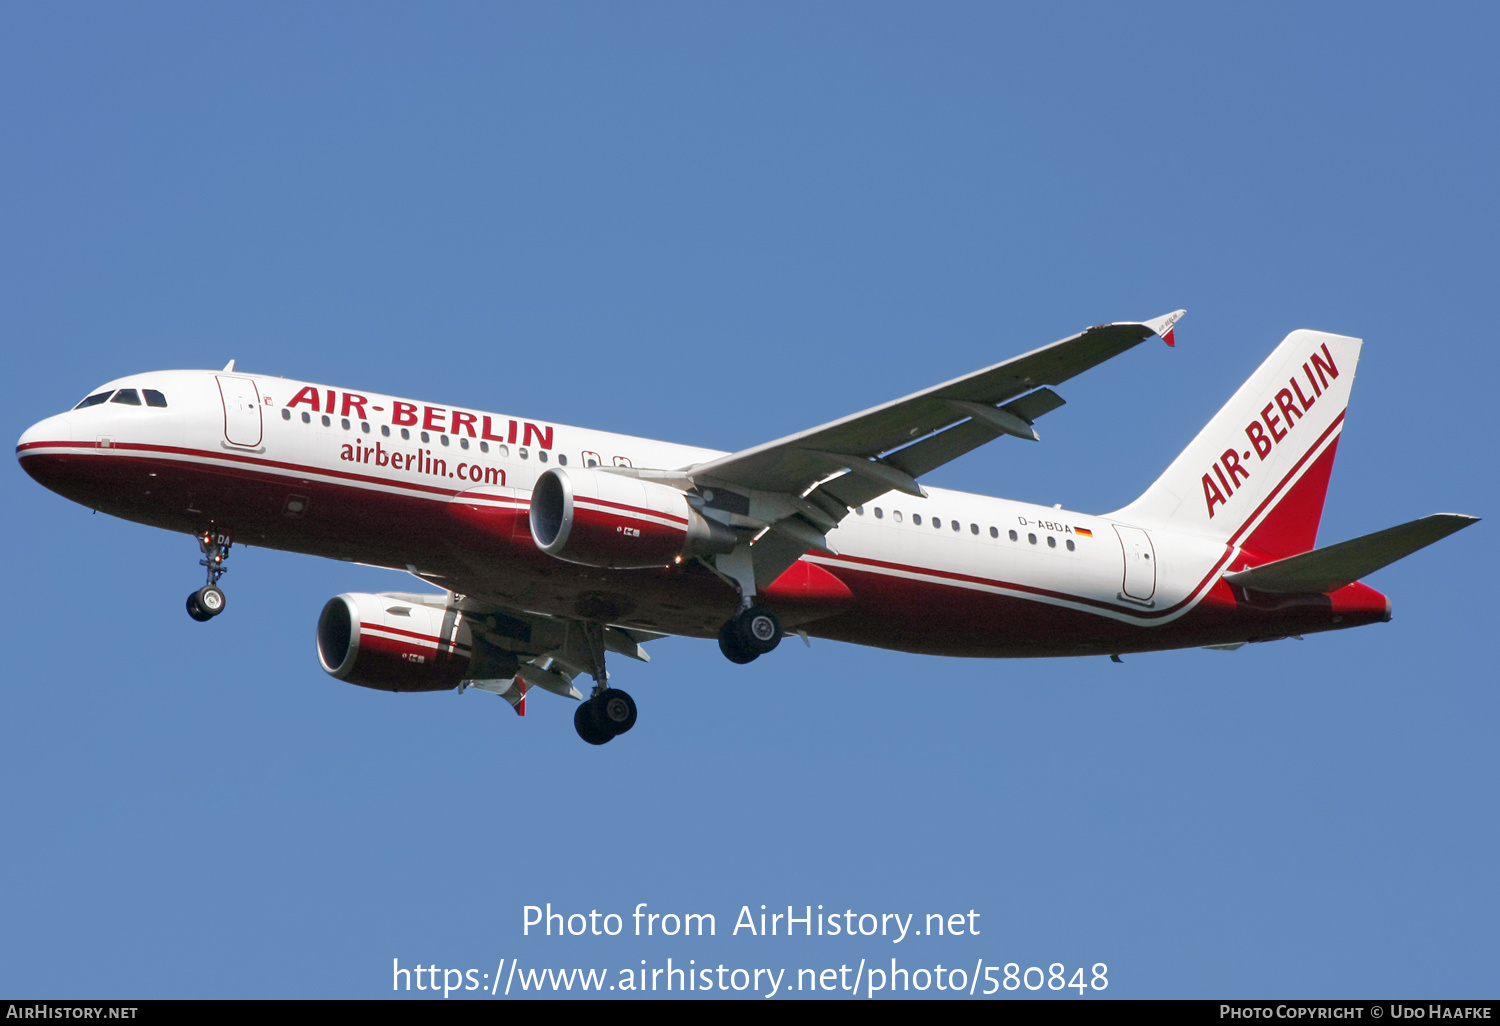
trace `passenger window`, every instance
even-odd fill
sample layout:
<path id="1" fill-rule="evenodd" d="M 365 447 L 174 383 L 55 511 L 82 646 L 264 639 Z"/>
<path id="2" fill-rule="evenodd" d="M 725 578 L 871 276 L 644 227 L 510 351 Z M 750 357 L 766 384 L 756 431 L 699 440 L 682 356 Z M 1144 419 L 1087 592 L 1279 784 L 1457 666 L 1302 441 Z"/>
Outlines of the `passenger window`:
<path id="1" fill-rule="evenodd" d="M 922 516 L 919 514 L 912 514 L 912 520 L 913 524 L 919 526 L 922 524 Z"/>
<path id="2" fill-rule="evenodd" d="M 141 401 L 138 393 L 136 389 L 120 389 L 111 400 L 111 402 L 121 404 L 137 406 L 141 405 Z"/>
<path id="3" fill-rule="evenodd" d="M 424 443 L 430 443 L 430 436 L 428 432 L 422 431 L 420 434 L 421 441 Z"/>
<path id="4" fill-rule="evenodd" d="M 1066 542 L 1066 546 L 1069 551 L 1074 551 L 1076 547 L 1074 540 L 1068 539 Z"/>
<path id="5" fill-rule="evenodd" d="M 369 434 L 371 431 L 371 427 L 369 421 L 361 421 L 361 429 L 363 433 Z"/>
<path id="6" fill-rule="evenodd" d="M 307 411 L 302 411 L 301 416 L 301 421 L 305 424 L 309 424 L 311 421 L 310 413 Z"/>
<path id="7" fill-rule="evenodd" d="M 401 428 L 401 436 L 403 440 L 410 440 L 410 431 L 406 428 Z"/>
<path id="8" fill-rule="evenodd" d="M 559 453 L 557 458 L 560 465 L 566 466 L 568 461 L 566 454 Z"/>
<path id="9" fill-rule="evenodd" d="M 142 389 L 147 407 L 164 408 L 168 405 L 163 393 L 157 390 L 149 389 Z"/>
<path id="10" fill-rule="evenodd" d="M 524 460 L 524 459 L 528 459 L 529 456 L 528 449 L 524 447 L 520 447 L 517 451 L 520 458 Z"/>
<path id="11" fill-rule="evenodd" d="M 321 415 L 321 422 L 322 426 L 327 427 L 331 427 L 331 418 L 327 415 Z"/>
<path id="12" fill-rule="evenodd" d="M 1029 533 L 1027 537 L 1029 543 L 1035 545 L 1037 542 L 1037 536 L 1033 533 Z"/>
<path id="13" fill-rule="evenodd" d="M 381 432 L 384 437 L 389 437 L 391 433 L 389 425 L 381 425 Z"/>
<path id="14" fill-rule="evenodd" d="M 1014 542 L 1018 540 L 1018 533 L 1013 529 L 1008 532 L 1008 536 L 1010 540 Z"/>
<path id="15" fill-rule="evenodd" d="M 287 409 L 283 408 L 281 411 L 281 416 L 283 420 L 291 421 L 291 411 Z"/>
<path id="16" fill-rule="evenodd" d="M 995 527 L 991 526 L 989 529 L 990 536 L 994 539 L 998 539 L 999 535 L 999 530 Z"/>
<path id="17" fill-rule="evenodd" d="M 488 453 L 489 449 L 488 442 L 486 441 L 480 441 L 480 448 L 481 452 Z"/>
<path id="18" fill-rule="evenodd" d="M 884 515 L 882 508 L 878 507 L 874 507 L 874 516 L 878 519 L 882 519 Z"/>
<path id="19" fill-rule="evenodd" d="M 341 427 L 346 431 L 350 429 L 351 425 L 349 418 L 341 418 Z"/>
<path id="20" fill-rule="evenodd" d="M 864 514 L 864 507 L 861 505 L 855 507 L 855 511 L 856 515 L 863 516 Z"/>
<path id="21" fill-rule="evenodd" d="M 971 534 L 975 535 L 979 535 L 980 529 L 978 525 L 974 523 L 971 523 Z"/>
<path id="22" fill-rule="evenodd" d="M 461 448 L 465 449 L 469 449 L 469 439 L 464 436 L 459 436 Z"/>
<path id="23" fill-rule="evenodd" d="M 504 444 L 497 445 L 497 455 L 503 458 L 509 458 L 509 451 L 508 446 Z"/>
<path id="24" fill-rule="evenodd" d="M 1050 548 L 1056 548 L 1056 539 L 1052 536 L 1047 536 L 1047 543 Z"/>
<path id="25" fill-rule="evenodd" d="M 111 395 L 113 391 L 104 391 L 87 397 L 74 407 L 74 409 L 81 409 L 101 404 L 105 402 Z"/>
<path id="26" fill-rule="evenodd" d="M 933 526 L 937 529 L 941 529 L 943 525 L 943 521 L 939 518 L 933 518 Z"/>
<path id="27" fill-rule="evenodd" d="M 538 458 L 540 462 L 546 463 L 548 460 L 548 453 L 544 450 L 538 450 Z"/>
<path id="28" fill-rule="evenodd" d="M 951 523 L 951 527 L 953 531 L 957 532 L 961 530 L 961 523 L 957 520 L 953 520 Z M 973 530 L 977 534 L 977 525 Z"/>
<path id="29" fill-rule="evenodd" d="M 903 514 L 899 511 L 893 511 L 892 517 L 896 523 L 901 523 L 903 519 Z"/>
<path id="30" fill-rule="evenodd" d="M 446 447 L 450 444 L 449 440 L 449 436 L 446 434 L 442 434 L 439 436 L 441 445 Z"/>

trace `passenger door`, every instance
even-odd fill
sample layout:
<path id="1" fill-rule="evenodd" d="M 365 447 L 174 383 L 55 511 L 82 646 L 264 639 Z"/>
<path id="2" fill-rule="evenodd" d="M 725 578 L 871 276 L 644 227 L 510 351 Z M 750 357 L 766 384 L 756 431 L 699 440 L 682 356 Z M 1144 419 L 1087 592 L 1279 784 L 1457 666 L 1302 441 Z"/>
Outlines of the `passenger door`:
<path id="1" fill-rule="evenodd" d="M 225 438 L 232 445 L 250 448 L 258 447 L 261 443 L 263 431 L 260 397 L 254 380 L 242 377 L 219 375 L 217 379 L 224 410 Z"/>

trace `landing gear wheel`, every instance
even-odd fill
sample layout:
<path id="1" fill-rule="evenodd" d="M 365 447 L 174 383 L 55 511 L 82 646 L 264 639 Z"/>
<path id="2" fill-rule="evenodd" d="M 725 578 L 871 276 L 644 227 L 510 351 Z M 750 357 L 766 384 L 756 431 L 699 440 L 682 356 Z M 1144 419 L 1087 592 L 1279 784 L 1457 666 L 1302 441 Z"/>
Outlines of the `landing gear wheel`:
<path id="1" fill-rule="evenodd" d="M 212 618 L 213 614 L 209 613 L 202 609 L 198 601 L 198 593 L 194 592 L 188 596 L 186 604 L 187 612 L 195 621 L 202 622 L 206 622 Z"/>
<path id="2" fill-rule="evenodd" d="M 718 639 L 721 651 L 727 659 L 736 664 L 746 664 L 757 658 L 758 653 L 748 650 L 743 641 L 738 626 L 738 620 L 730 620 L 725 623 L 719 632 Z"/>
<path id="3" fill-rule="evenodd" d="M 768 653 L 776 648 L 779 643 L 782 632 L 780 622 L 773 610 L 765 606 L 753 606 L 743 612 L 736 618 L 741 636 L 747 650 L 757 655 Z"/>
<path id="4" fill-rule="evenodd" d="M 597 728 L 612 737 L 628 732 L 635 724 L 637 716 L 636 705 L 629 694 L 619 689 L 608 688 L 593 697 L 588 704 L 592 707 L 594 722 Z"/>
<path id="5" fill-rule="evenodd" d="M 195 593 L 193 597 L 200 609 L 210 617 L 217 616 L 224 610 L 226 603 L 226 598 L 223 592 L 214 585 L 208 585 Z"/>
<path id="6" fill-rule="evenodd" d="M 589 700 L 580 703 L 575 712 L 574 721 L 575 729 L 581 739 L 592 745 L 602 745 L 610 741 L 613 735 L 599 728 L 596 724 L 592 704 Z"/>

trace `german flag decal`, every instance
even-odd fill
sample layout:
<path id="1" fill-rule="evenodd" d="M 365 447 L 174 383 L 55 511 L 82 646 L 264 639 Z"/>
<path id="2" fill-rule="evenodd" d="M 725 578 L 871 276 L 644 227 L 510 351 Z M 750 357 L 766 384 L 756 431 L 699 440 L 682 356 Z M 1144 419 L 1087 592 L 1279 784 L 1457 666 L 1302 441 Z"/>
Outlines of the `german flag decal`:
<path id="1" fill-rule="evenodd" d="M 1082 537 L 1091 538 L 1093 537 L 1092 531 L 1088 529 L 1079 527 L 1074 528 L 1076 534 Z"/>

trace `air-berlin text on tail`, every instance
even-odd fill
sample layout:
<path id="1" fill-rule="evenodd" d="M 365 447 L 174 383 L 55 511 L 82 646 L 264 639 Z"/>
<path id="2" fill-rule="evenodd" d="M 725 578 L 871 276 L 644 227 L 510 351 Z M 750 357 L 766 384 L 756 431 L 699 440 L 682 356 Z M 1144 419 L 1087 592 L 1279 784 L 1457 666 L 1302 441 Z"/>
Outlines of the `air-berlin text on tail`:
<path id="1" fill-rule="evenodd" d="M 1216 506 L 1224 505 L 1252 475 L 1251 453 L 1262 463 L 1311 410 L 1331 380 L 1339 377 L 1339 371 L 1326 343 L 1300 366 L 1301 376 L 1295 374 L 1288 378 L 1288 384 L 1276 392 L 1273 401 L 1265 405 L 1258 418 L 1246 425 L 1244 432 L 1251 448 L 1242 450 L 1232 445 L 1224 451 L 1209 472 L 1202 475 L 1202 485 L 1209 518 L 1215 516 Z M 1307 395 L 1303 389 L 1302 376 L 1308 384 Z"/>
<path id="2" fill-rule="evenodd" d="M 389 412 L 362 394 L 305 386 L 287 404 L 288 409 L 304 406 L 312 412 L 344 417 L 354 417 L 363 421 L 372 419 L 369 414 L 390 412 L 389 425 L 397 427 L 419 427 L 423 430 L 482 439 L 492 442 L 530 446 L 550 450 L 554 444 L 554 426 L 510 419 L 496 421 L 491 415 L 393 400 Z"/>

